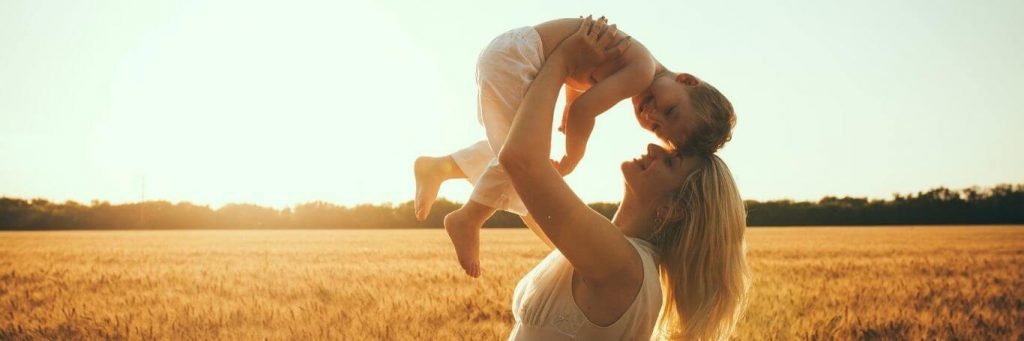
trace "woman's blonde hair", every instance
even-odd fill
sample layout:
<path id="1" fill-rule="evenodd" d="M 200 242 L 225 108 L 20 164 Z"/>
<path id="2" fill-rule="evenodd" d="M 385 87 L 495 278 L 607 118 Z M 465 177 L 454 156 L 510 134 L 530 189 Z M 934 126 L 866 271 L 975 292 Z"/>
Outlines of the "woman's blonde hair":
<path id="1" fill-rule="evenodd" d="M 664 295 L 664 303 L 652 339 L 727 340 L 746 306 L 747 293 L 750 286 L 751 274 L 746 260 L 744 234 L 746 227 L 746 214 L 743 202 L 728 167 L 717 155 L 696 155 L 707 160 L 689 176 L 667 210 L 659 211 L 660 223 L 652 238 L 659 250 L 661 279 Z"/>

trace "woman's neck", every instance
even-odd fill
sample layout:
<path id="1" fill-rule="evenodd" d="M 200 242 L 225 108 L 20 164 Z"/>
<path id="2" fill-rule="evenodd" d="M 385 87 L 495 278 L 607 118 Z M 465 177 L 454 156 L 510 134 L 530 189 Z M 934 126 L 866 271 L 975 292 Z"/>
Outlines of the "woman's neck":
<path id="1" fill-rule="evenodd" d="M 631 237 L 638 238 L 650 241 L 656 222 L 655 220 L 656 212 L 652 205 L 646 205 L 640 202 L 631 194 L 629 189 L 626 188 L 624 197 L 612 221 L 626 236 Z"/>

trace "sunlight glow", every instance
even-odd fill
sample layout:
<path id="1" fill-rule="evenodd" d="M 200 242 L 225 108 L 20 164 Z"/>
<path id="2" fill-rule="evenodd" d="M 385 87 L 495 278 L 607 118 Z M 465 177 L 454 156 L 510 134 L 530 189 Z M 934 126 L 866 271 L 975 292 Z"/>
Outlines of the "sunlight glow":
<path id="1" fill-rule="evenodd" d="M 1016 131 L 1024 125 L 1018 93 L 1024 86 L 1024 25 L 1018 24 L 1024 1 L 993 1 L 983 6 L 954 1 L 889 3 L 880 1 L 695 3 L 667 1 L 638 4 L 622 2 L 555 3 L 538 0 L 503 3 L 462 1 L 418 2 L 387 0 L 252 2 L 238 0 L 111 2 L 10 0 L 0 5 L 0 196 L 86 201 L 171 200 L 218 206 L 232 201 L 279 207 L 317 200 L 343 204 L 403 202 L 413 198 L 412 162 L 418 155 L 445 155 L 485 138 L 476 113 L 475 61 L 481 49 L 495 36 L 508 29 L 581 14 L 607 14 L 621 29 L 641 41 L 669 69 L 693 73 L 715 85 L 731 99 L 739 117 L 733 139 L 722 151 L 746 199 L 816 199 L 826 195 L 883 197 L 941 186 L 958 188 L 1024 181 L 1024 159 L 1018 156 L 1024 137 Z M 636 157 L 654 137 L 638 128 L 627 104 L 621 103 L 599 118 L 585 158 L 567 181 L 584 201 L 618 201 L 622 195 L 620 162 Z M 462 180 L 443 185 L 441 196 L 464 202 L 472 188 Z M 553 156 L 562 150 L 562 134 L 554 135 Z"/>

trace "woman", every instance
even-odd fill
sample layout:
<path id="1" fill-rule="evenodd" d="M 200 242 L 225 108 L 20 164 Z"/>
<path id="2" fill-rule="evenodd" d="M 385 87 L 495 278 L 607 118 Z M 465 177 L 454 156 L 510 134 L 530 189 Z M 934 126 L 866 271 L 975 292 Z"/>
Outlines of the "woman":
<path id="1" fill-rule="evenodd" d="M 745 210 L 727 165 L 715 155 L 694 155 L 683 158 L 651 144 L 646 155 L 621 165 L 626 185 L 621 205 L 612 222 L 586 206 L 567 185 L 549 159 L 554 106 L 565 77 L 621 53 L 627 46 L 597 39 L 598 32 L 582 32 L 562 42 L 541 69 L 521 103 L 499 157 L 520 197 L 549 241 L 557 248 L 518 283 L 513 300 L 513 311 L 516 321 L 510 339 L 537 340 L 578 338 L 587 340 L 614 339 L 672 338 L 692 340 L 726 339 L 740 316 L 750 279 L 744 251 Z M 579 51 L 580 45 L 590 46 L 589 53 L 570 55 L 566 51 Z"/>

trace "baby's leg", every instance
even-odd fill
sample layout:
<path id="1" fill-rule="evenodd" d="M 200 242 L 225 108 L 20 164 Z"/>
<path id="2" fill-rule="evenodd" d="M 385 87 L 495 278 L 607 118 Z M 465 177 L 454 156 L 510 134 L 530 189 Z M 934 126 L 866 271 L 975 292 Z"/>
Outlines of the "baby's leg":
<path id="1" fill-rule="evenodd" d="M 439 157 L 430 157 L 424 156 L 416 159 L 414 165 L 414 170 L 416 182 L 415 209 L 416 220 L 424 221 L 427 217 L 433 204 L 436 199 L 440 186 L 445 181 L 451 179 L 465 178 L 466 176 L 458 166 L 450 155 Z"/>
<path id="2" fill-rule="evenodd" d="M 414 170 L 416 182 L 415 213 L 417 220 L 422 221 L 427 218 L 438 193 L 441 184 L 447 180 L 465 178 L 472 183 L 476 182 L 487 168 L 490 160 L 494 158 L 493 152 L 486 141 L 480 141 L 449 155 L 438 157 L 422 157 L 415 159 Z"/>
<path id="3" fill-rule="evenodd" d="M 480 276 L 482 270 L 479 263 L 479 249 L 480 231 L 484 222 L 495 213 L 496 209 L 469 199 L 461 208 L 448 214 L 444 220 L 445 228 L 455 248 L 460 265 L 468 275 L 475 278 Z"/>
<path id="4" fill-rule="evenodd" d="M 494 39 L 481 53 L 477 62 L 478 108 L 478 119 L 486 131 L 487 141 L 476 145 L 488 146 L 491 153 L 486 165 L 478 175 L 472 175 L 474 190 L 470 200 L 461 208 L 445 217 L 445 227 L 455 246 L 460 263 L 469 275 L 475 277 L 480 276 L 479 257 L 479 235 L 483 222 L 498 209 L 525 215 L 526 210 L 496 158 L 507 136 L 519 104 L 533 79 L 539 71 L 544 59 L 542 44 L 539 34 L 529 26 L 507 32 Z M 462 164 L 456 157 L 456 163 Z M 471 173 L 464 168 L 467 174 Z"/>

